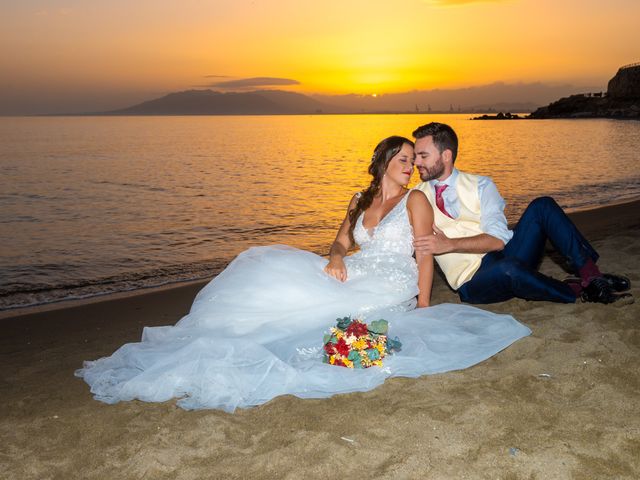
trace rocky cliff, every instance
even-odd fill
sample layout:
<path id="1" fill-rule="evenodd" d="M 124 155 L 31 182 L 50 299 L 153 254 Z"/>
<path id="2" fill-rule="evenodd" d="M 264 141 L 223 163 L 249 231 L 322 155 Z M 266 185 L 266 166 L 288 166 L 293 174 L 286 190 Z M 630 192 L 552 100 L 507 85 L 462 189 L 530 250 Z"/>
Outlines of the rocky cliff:
<path id="1" fill-rule="evenodd" d="M 617 118 L 640 119 L 640 63 L 621 67 L 613 78 L 608 82 L 608 89 L 606 93 L 588 94 L 578 94 L 563 98 L 533 112 L 528 118 L 540 119 L 545 118 Z"/>
<path id="2" fill-rule="evenodd" d="M 640 62 L 639 64 L 631 65 L 626 67 L 620 68 L 614 77 L 608 82 L 607 97 L 619 99 L 640 99 Z"/>

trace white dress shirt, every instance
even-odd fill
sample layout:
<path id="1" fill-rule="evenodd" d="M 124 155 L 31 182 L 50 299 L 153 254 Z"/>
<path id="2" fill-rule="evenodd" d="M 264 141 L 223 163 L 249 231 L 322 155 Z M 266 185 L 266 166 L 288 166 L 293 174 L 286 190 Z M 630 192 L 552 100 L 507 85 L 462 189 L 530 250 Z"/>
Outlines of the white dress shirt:
<path id="1" fill-rule="evenodd" d="M 499 193 L 495 184 L 490 177 L 482 176 L 478 175 L 478 193 L 481 205 L 481 210 L 480 229 L 485 233 L 503 241 L 505 245 L 513 236 L 513 232 L 508 229 L 507 221 L 504 214 L 504 210 L 506 203 Z M 458 217 L 460 213 L 460 205 L 457 192 L 455 187 L 458 174 L 458 170 L 454 168 L 451 175 L 443 181 L 431 180 L 428 182 L 435 192 L 435 186 L 445 184 L 449 186 L 442 193 L 445 209 L 454 219 Z"/>

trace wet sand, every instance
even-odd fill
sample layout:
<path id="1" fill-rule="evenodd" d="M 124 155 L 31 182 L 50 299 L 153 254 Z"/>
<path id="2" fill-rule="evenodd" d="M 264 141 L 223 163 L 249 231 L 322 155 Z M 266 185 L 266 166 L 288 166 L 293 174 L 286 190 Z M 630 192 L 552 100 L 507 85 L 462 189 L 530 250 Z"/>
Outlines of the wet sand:
<path id="1" fill-rule="evenodd" d="M 108 405 L 93 400 L 86 384 L 72 374 L 86 360 L 108 355 L 124 343 L 139 340 L 143 326 L 173 324 L 186 313 L 202 282 L 138 294 L 18 312 L 1 320 L 0 357 L 0 479 L 82 479 L 309 478 L 364 476 L 368 478 L 595 479 L 640 478 L 640 302 L 622 307 L 578 303 L 571 305 L 515 300 L 482 308 L 512 314 L 534 333 L 484 362 L 466 370 L 412 379 L 392 379 L 371 392 L 342 395 L 320 400 L 302 400 L 289 395 L 277 398 L 264 405 L 230 414 L 214 410 L 189 412 L 177 408 L 174 401 L 154 405 L 137 401 Z M 632 294 L 640 295 L 640 201 L 571 215 L 602 256 L 599 263 L 603 270 L 628 274 L 633 283 Z M 459 302 L 440 277 L 435 280 L 433 303 Z M 550 256 L 542 264 L 542 271 L 562 279 L 565 274 Z"/>

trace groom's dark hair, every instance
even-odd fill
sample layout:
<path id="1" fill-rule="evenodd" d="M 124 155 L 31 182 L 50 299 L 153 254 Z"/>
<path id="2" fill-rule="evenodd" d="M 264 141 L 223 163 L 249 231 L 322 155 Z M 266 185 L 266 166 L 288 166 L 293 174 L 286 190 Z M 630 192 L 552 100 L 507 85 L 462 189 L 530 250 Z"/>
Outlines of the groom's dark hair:
<path id="1" fill-rule="evenodd" d="M 413 132 L 413 136 L 417 139 L 432 136 L 434 144 L 438 149 L 440 153 L 447 149 L 451 150 L 453 163 L 456 160 L 458 148 L 458 139 L 454 130 L 448 125 L 436 122 L 432 122 L 419 127 Z"/>

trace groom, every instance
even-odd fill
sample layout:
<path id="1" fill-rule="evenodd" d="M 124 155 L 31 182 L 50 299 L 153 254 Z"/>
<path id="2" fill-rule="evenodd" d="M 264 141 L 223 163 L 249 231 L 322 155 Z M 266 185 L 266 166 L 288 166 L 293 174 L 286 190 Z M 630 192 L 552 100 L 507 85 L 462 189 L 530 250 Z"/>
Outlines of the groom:
<path id="1" fill-rule="evenodd" d="M 568 303 L 574 303 L 578 298 L 590 302 L 627 304 L 634 301 L 630 293 L 621 293 L 630 289 L 629 278 L 611 274 L 603 274 L 596 264 L 598 255 L 555 201 L 549 197 L 540 197 L 530 203 L 513 231 L 509 230 L 504 212 L 505 203 L 492 180 L 487 177 L 469 174 L 454 168 L 458 146 L 458 139 L 453 129 L 445 124 L 433 122 L 416 129 L 413 133 L 415 139 L 415 164 L 423 182 L 416 187 L 423 191 L 434 209 L 434 235 L 416 237 L 414 244 L 416 251 L 433 254 L 451 287 L 456 290 L 463 301 L 470 303 L 490 303 L 504 301 L 514 297 Z M 566 259 L 578 277 L 560 281 L 537 272 L 547 238 Z"/>

